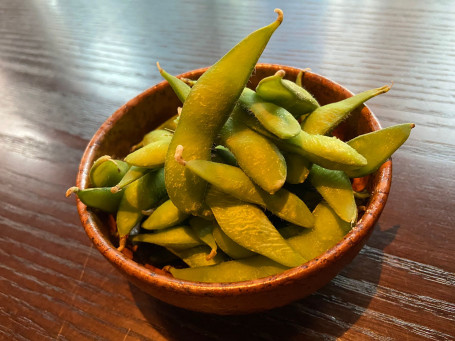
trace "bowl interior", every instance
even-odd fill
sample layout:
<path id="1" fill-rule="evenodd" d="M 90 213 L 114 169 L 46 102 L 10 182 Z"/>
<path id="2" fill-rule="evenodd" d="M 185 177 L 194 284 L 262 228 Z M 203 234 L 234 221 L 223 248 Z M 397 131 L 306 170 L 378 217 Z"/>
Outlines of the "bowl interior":
<path id="1" fill-rule="evenodd" d="M 286 286 L 289 282 L 296 283 L 306 278 L 308 283 L 307 294 L 328 282 L 347 263 L 357 254 L 370 234 L 385 204 L 391 181 L 391 162 L 387 161 L 374 175 L 362 179 L 373 193 L 369 201 L 366 212 L 343 240 L 320 257 L 301 266 L 277 275 L 246 282 L 219 284 L 215 283 L 199 283 L 176 280 L 157 268 L 147 268 L 126 257 L 116 250 L 116 241 L 111 239 L 107 216 L 90 210 L 78 200 L 78 211 L 87 234 L 101 253 L 132 282 L 151 294 L 170 303 L 188 308 L 186 303 L 179 299 L 179 295 L 203 297 L 210 297 L 216 300 L 224 297 L 264 293 L 277 288 Z M 182 105 L 168 84 L 164 81 L 147 90 L 131 100 L 116 111 L 97 131 L 88 145 L 81 162 L 77 179 L 77 187 L 84 188 L 89 186 L 89 170 L 94 160 L 103 155 L 121 158 L 128 154 L 132 145 L 138 143 L 146 133 L 176 114 L 178 106 Z M 349 97 L 353 94 L 338 84 L 311 72 L 305 72 L 302 85 L 323 105 Z M 368 108 L 365 106 L 354 111 L 333 133 L 344 141 L 360 134 L 380 129 L 380 124 Z M 270 64 L 258 64 L 248 84 L 253 90 L 261 78 L 272 75 L 281 68 L 285 70 L 287 79 L 295 81 L 300 69 Z M 226 313 L 262 310 L 269 307 L 263 304 L 249 309 L 236 306 L 226 309 Z M 202 300 L 194 310 L 213 312 L 221 312 L 211 308 L 220 302 L 211 303 L 204 307 Z M 197 79 L 206 69 L 200 69 L 180 75 L 187 78 Z M 328 268 L 327 274 L 312 286 L 308 278 L 320 273 Z M 299 296 L 278 297 L 273 306 L 283 305 Z M 174 295 L 175 299 L 167 297 L 170 292 Z M 303 288 L 300 296 L 305 295 Z M 255 305 L 247 300 L 246 304 Z"/>

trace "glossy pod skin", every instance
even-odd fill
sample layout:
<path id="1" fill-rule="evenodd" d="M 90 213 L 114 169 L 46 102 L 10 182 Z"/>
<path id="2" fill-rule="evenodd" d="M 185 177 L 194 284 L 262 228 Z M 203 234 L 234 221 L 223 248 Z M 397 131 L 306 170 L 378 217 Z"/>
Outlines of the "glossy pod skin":
<path id="1" fill-rule="evenodd" d="M 301 117 L 301 116 L 311 112 L 320 106 L 317 101 L 307 90 L 293 82 L 283 78 L 286 74 L 284 70 L 279 70 L 275 75 L 262 79 L 256 88 L 256 93 L 261 97 L 266 100 L 276 104 L 284 108 L 293 114 L 297 118 Z"/>
<path id="2" fill-rule="evenodd" d="M 191 90 L 183 106 L 179 121 L 170 145 L 165 164 L 166 181 L 166 187 L 170 198 L 181 211 L 198 215 L 204 210 L 203 201 L 207 185 L 203 180 L 185 170 L 174 159 L 174 151 L 178 145 L 185 145 L 184 157 L 188 160 L 195 159 L 210 160 L 210 150 L 216 137 L 232 111 L 252 72 L 259 58 L 273 33 L 282 22 L 283 14 L 281 10 L 277 10 L 278 18 L 273 23 L 254 32 L 245 38 L 205 72 Z"/>
<path id="3" fill-rule="evenodd" d="M 305 204 L 299 197 L 285 189 L 281 189 L 272 195 L 264 191 L 252 182 L 244 172 L 240 168 L 224 164 L 203 160 L 190 160 L 185 163 L 185 167 L 187 167 L 193 172 L 208 182 L 219 190 L 243 201 L 260 205 L 279 217 L 292 223 L 305 227 L 312 227 L 314 222 L 313 216 L 308 208 Z"/>
<path id="4" fill-rule="evenodd" d="M 283 265 L 290 267 L 297 266 L 303 264 L 304 260 L 301 256 L 292 249 L 267 218 L 261 209 L 251 204 L 246 203 L 239 200 L 226 194 L 210 188 L 207 194 L 206 201 L 213 213 L 220 227 L 226 235 L 238 244 L 252 251 L 263 255 Z"/>
<path id="5" fill-rule="evenodd" d="M 120 160 L 115 160 L 108 156 L 103 156 L 98 159 L 94 163 L 90 170 L 90 179 L 92 187 L 110 187 L 116 185 L 123 177 L 130 167 L 127 163 Z"/>
<path id="6" fill-rule="evenodd" d="M 283 185 L 286 179 L 287 170 L 285 160 L 279 149 L 272 141 L 252 130 L 243 123 L 234 117 L 230 117 L 222 128 L 220 134 L 220 140 L 234 155 L 238 164 L 249 177 L 265 191 L 272 194 L 279 190 Z M 241 109 L 237 105 L 233 113 Z"/>
<path id="7" fill-rule="evenodd" d="M 184 221 L 188 216 L 188 214 L 186 214 L 181 211 L 175 206 L 171 200 L 167 200 L 155 209 L 152 213 L 142 224 L 142 228 L 149 230 L 154 230 L 163 229 L 169 227 L 174 226 Z"/>
<path id="8" fill-rule="evenodd" d="M 116 218 L 117 227 L 120 237 L 128 235 L 133 227 L 140 222 L 143 216 L 142 211 L 147 210 L 158 204 L 166 195 L 166 190 L 164 184 L 164 170 L 162 167 L 161 169 L 147 173 L 147 174 L 133 182 L 125 188 L 122 198 L 120 202 Z"/>
<path id="9" fill-rule="evenodd" d="M 372 195 L 366 208 L 368 213 L 361 216 L 355 227 L 338 243 L 325 253 L 301 266 L 265 278 L 243 282 L 219 284 L 215 283 L 201 283 L 176 279 L 159 269 L 147 268 L 126 257 L 116 249 L 109 236 L 109 228 L 102 215 L 90 210 L 79 200 L 77 206 L 85 230 L 99 252 L 131 282 L 145 292 L 172 305 L 192 310 L 225 315 L 256 312 L 278 307 L 307 296 L 331 280 L 360 250 L 371 233 L 386 203 L 391 183 L 391 161 L 387 161 L 373 176 L 368 177 L 367 184 L 372 190 Z M 96 133 L 90 142 L 82 159 L 76 184 L 81 190 L 89 185 L 88 173 L 91 166 L 98 157 L 104 155 L 126 155 L 131 147 L 131 142 L 168 120 L 175 113 L 180 102 L 167 82 L 162 82 L 133 99 L 126 105 L 118 109 Z M 305 87 L 323 105 L 352 96 L 350 92 L 338 84 L 314 73 L 306 72 L 303 81 Z M 346 141 L 354 137 L 380 128 L 379 122 L 366 105 L 353 112 L 336 130 L 337 136 Z M 300 70 L 280 65 L 258 64 L 250 82 L 253 89 L 260 79 L 272 75 L 280 69 L 284 69 L 288 78 L 294 80 Z M 183 74 L 177 77 L 196 79 L 206 70 L 202 69 Z"/>
<path id="10" fill-rule="evenodd" d="M 354 110 L 368 100 L 374 97 L 389 91 L 391 87 L 389 86 L 384 86 L 380 88 L 368 90 L 341 101 L 325 105 L 317 108 L 309 114 L 303 122 L 301 126 L 304 131 L 313 134 L 318 134 L 322 135 L 326 134 L 332 130 Z"/>

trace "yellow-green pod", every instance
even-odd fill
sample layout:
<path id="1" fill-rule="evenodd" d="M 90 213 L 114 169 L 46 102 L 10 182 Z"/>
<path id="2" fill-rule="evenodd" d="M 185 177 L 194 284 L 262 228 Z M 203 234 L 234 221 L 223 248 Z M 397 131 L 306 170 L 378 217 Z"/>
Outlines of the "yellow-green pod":
<path id="1" fill-rule="evenodd" d="M 67 197 L 74 193 L 78 196 L 79 200 L 81 200 L 86 206 L 104 211 L 110 213 L 115 213 L 119 206 L 122 197 L 122 193 L 112 193 L 109 187 L 80 189 L 77 187 L 72 187 L 67 190 L 66 195 Z"/>
<path id="2" fill-rule="evenodd" d="M 263 136 L 255 132 L 239 121 L 230 118 L 223 127 L 220 134 L 220 138 L 223 144 L 234 154 L 238 164 L 247 175 L 257 184 L 262 188 L 269 193 L 274 193 L 282 187 L 285 181 L 287 172 L 285 160 L 283 156 L 276 145 Z M 237 107 L 235 110 L 242 110 Z"/>
<path id="3" fill-rule="evenodd" d="M 174 249 L 185 249 L 194 247 L 202 244 L 201 240 L 198 238 L 190 227 L 182 225 L 183 226 L 176 226 L 165 229 L 160 230 L 149 233 L 139 234 L 130 238 L 134 242 L 143 242 L 150 243 L 162 246 L 167 248 Z"/>
<path id="4" fill-rule="evenodd" d="M 152 169 L 143 167 L 131 166 L 122 178 L 119 183 L 111 188 L 111 192 L 115 193 L 121 190 L 136 180 L 140 178 L 151 171 L 151 170 Z"/>
<path id="5" fill-rule="evenodd" d="M 128 185 L 123 192 L 123 194 L 116 217 L 117 227 L 120 237 L 127 235 L 135 225 L 139 223 L 143 216 L 142 211 L 147 210 L 158 204 L 166 195 L 166 191 L 164 183 L 164 169 L 162 168 L 156 171 L 150 172 Z"/>
<path id="6" fill-rule="evenodd" d="M 251 180 L 240 168 L 220 163 L 203 160 L 190 160 L 185 163 L 186 167 L 218 189 L 240 200 L 251 203 L 257 204 L 265 208 L 279 217 L 285 220 L 303 227 L 312 227 L 314 222 L 312 214 L 305 204 L 298 196 L 283 188 L 273 194 L 269 194 L 253 183 Z"/>
<path id="7" fill-rule="evenodd" d="M 157 66 L 159 71 L 163 78 L 167 80 L 177 96 L 181 101 L 183 103 L 188 95 L 191 89 L 190 86 L 180 79 L 168 73 L 163 69 L 161 68 L 159 63 L 157 61 Z"/>
<path id="8" fill-rule="evenodd" d="M 349 146 L 351 146 L 365 157 L 367 161 L 366 165 L 360 168 L 346 171 L 347 175 L 352 178 L 365 176 L 376 171 L 409 137 L 411 130 L 416 126 L 412 123 L 406 123 L 393 126 L 359 136 L 347 142 Z"/>
<path id="9" fill-rule="evenodd" d="M 210 188 L 207 194 L 206 201 L 213 213 L 221 229 L 234 241 L 240 245 L 252 251 L 265 256 L 283 265 L 291 267 L 301 265 L 305 261 L 299 254 L 294 251 L 279 233 L 269 220 L 261 209 L 254 205 L 246 203 L 226 194 Z"/>
<path id="10" fill-rule="evenodd" d="M 175 114 L 175 115 L 165 121 L 156 128 L 159 129 L 168 130 L 172 132 L 176 130 L 179 115 L 177 114 Z"/>
<path id="11" fill-rule="evenodd" d="M 173 204 L 171 200 L 167 200 L 155 209 L 152 213 L 142 224 L 142 228 L 149 230 L 155 230 L 162 229 L 174 226 L 183 222 L 189 215 L 181 211 Z"/>
<path id="12" fill-rule="evenodd" d="M 297 135 L 301 130 L 299 122 L 295 118 L 294 116 L 285 109 L 273 103 L 265 101 L 252 90 L 246 87 L 239 98 L 239 104 L 243 110 L 246 110 L 254 115 L 262 125 L 267 130 L 279 138 L 286 139 Z"/>
<path id="13" fill-rule="evenodd" d="M 297 184 L 302 183 L 305 181 L 309 174 L 311 166 L 311 162 L 310 162 L 302 156 L 298 154 L 294 153 L 283 153 L 286 162 L 287 168 L 287 173 L 286 182 L 292 184 Z"/>
<path id="14" fill-rule="evenodd" d="M 163 167 L 165 159 L 172 136 L 166 136 L 158 140 L 145 145 L 141 148 L 136 150 L 129 154 L 124 158 L 124 161 L 131 165 L 139 167 L 154 168 Z"/>
<path id="15" fill-rule="evenodd" d="M 202 241 L 206 244 L 211 248 L 211 252 L 208 256 L 209 258 L 214 257 L 217 253 L 217 244 L 213 236 L 213 229 L 216 222 L 212 220 L 207 220 L 200 217 L 192 217 L 189 221 L 190 226 L 201 241 Z"/>
<path id="16" fill-rule="evenodd" d="M 275 75 L 262 79 L 256 88 L 256 93 L 265 100 L 272 102 L 284 108 L 290 112 L 296 117 L 298 118 L 307 113 L 311 112 L 320 106 L 317 101 L 308 91 L 291 81 L 284 79 L 285 73 L 283 70 L 279 70 Z"/>
<path id="17" fill-rule="evenodd" d="M 244 281 L 271 276 L 289 269 L 289 268 L 263 256 L 256 256 L 248 258 L 228 261 L 216 265 L 191 268 L 179 269 L 171 267 L 169 270 L 174 277 L 185 280 L 197 282 L 212 282 L 223 283 Z"/>
<path id="18" fill-rule="evenodd" d="M 357 208 L 350 180 L 346 174 L 342 171 L 332 170 L 325 169 L 317 165 L 313 165 L 311 169 L 309 178 L 311 183 L 341 219 L 352 224 L 357 220 Z"/>
<path id="19" fill-rule="evenodd" d="M 247 249 L 235 242 L 225 234 L 218 224 L 214 224 L 213 231 L 213 236 L 217 244 L 221 250 L 233 259 L 240 259 L 250 257 L 257 254 Z"/>
<path id="20" fill-rule="evenodd" d="M 312 135 L 302 131 L 296 136 L 286 140 L 275 140 L 275 142 L 282 150 L 299 154 L 301 155 L 310 161 L 328 169 L 344 170 L 345 171 L 349 169 L 357 169 L 367 164 L 367 160 L 362 155 L 349 145 L 335 137 L 331 137 L 322 135 Z"/>
<path id="21" fill-rule="evenodd" d="M 368 90 L 343 100 L 316 108 L 302 123 L 302 129 L 311 134 L 317 134 L 324 135 L 332 130 L 354 110 L 371 98 L 389 91 L 391 87 L 389 86 L 384 86 L 379 88 Z"/>
<path id="22" fill-rule="evenodd" d="M 105 155 L 97 159 L 92 166 L 89 173 L 91 187 L 111 187 L 117 184 L 123 177 L 130 167 L 127 163 L 120 160 L 114 160 L 109 156 Z"/>
<path id="23" fill-rule="evenodd" d="M 287 240 L 290 245 L 306 259 L 309 260 L 319 256 L 342 240 L 342 238 L 351 230 L 351 224 L 339 218 L 337 214 L 333 210 L 326 202 L 320 202 L 313 212 L 315 219 L 315 224 L 313 228 L 303 230 L 301 234 L 290 238 Z"/>
<path id="24" fill-rule="evenodd" d="M 181 259 L 191 268 L 195 268 L 212 265 L 219 264 L 225 261 L 226 257 L 222 253 L 218 253 L 212 257 L 212 249 L 206 245 L 200 245 L 190 248 L 183 249 L 175 248 L 168 248 L 168 250 L 177 256 Z"/>
<path id="25" fill-rule="evenodd" d="M 143 136 L 142 142 L 143 146 L 144 146 L 157 141 L 166 140 L 170 138 L 172 138 L 173 133 L 171 131 L 164 129 L 156 129 L 152 131 Z"/>
<path id="26" fill-rule="evenodd" d="M 245 87 L 258 60 L 273 33 L 282 22 L 283 14 L 281 10 L 276 10 L 278 17 L 273 23 L 252 33 L 240 42 L 202 75 L 192 88 L 184 103 L 177 127 L 174 133 L 166 158 L 165 166 L 166 174 L 166 187 L 170 198 L 178 208 L 184 212 L 199 215 L 205 208 L 203 203 L 207 185 L 205 181 L 190 172 L 180 165 L 174 158 L 175 149 L 180 145 L 184 146 L 183 156 L 186 160 L 199 159 L 209 160 L 211 155 L 211 148 L 220 131 L 233 109 L 241 93 Z"/>

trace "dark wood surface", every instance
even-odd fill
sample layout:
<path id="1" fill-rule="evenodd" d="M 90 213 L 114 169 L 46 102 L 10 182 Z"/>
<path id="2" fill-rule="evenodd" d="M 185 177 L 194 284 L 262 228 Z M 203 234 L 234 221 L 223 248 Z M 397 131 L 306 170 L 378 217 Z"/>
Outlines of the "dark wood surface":
<path id="1" fill-rule="evenodd" d="M 71 1 L 2 0 L 0 7 L 0 340 L 86 340 L 98 339 L 121 340 L 235 340 L 240 339 L 291 340 L 453 340 L 455 336 L 455 129 L 455 8 L 452 1 L 289 1 L 284 4 L 268 1 Z M 409 140 L 394 156 L 392 190 L 385 210 L 372 236 L 357 258 L 329 284 L 309 297 L 284 307 L 259 314 L 223 317 L 191 312 L 169 306 L 144 294 L 122 278 L 91 244 L 80 224 L 74 198 L 65 199 L 64 191 L 75 183 L 78 164 L 88 140 L 107 117 L 130 98 L 162 80 L 155 66 L 156 61 L 173 74 L 210 65 L 249 32 L 271 22 L 275 6 L 284 9 L 284 20 L 260 61 L 311 69 L 357 92 L 394 82 L 391 92 L 368 102 L 384 126 L 413 121 L 416 125 Z"/>

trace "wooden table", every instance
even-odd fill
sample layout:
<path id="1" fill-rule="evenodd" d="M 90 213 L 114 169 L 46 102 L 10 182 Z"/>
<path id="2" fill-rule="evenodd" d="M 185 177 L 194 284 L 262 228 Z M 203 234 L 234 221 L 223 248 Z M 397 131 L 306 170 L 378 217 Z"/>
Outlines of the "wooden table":
<path id="1" fill-rule="evenodd" d="M 280 5 L 270 2 L 222 1 L 88 1 L 60 1 L 2 0 L 0 9 L 0 339 L 11 340 L 83 339 L 136 340 L 202 340 L 207 339 L 322 340 L 453 340 L 455 336 L 455 179 L 455 8 L 451 1 L 416 2 L 409 0 L 377 1 L 290 1 Z M 357 92 L 394 82 L 393 89 L 387 94 L 371 100 L 368 104 L 384 126 L 413 121 L 417 125 L 407 143 L 394 155 L 392 190 L 386 208 L 369 241 L 355 260 L 329 284 L 309 297 L 284 307 L 255 315 L 222 317 L 191 312 L 169 306 L 144 294 L 121 277 L 93 246 L 81 226 L 73 199 L 64 198 L 65 190 L 74 184 L 79 160 L 88 141 L 100 125 L 124 102 L 162 80 L 155 66 L 156 60 L 171 73 L 176 74 L 212 64 L 246 34 L 272 21 L 275 6 L 282 6 L 285 18 L 260 60 L 306 68 L 332 79 Z"/>

